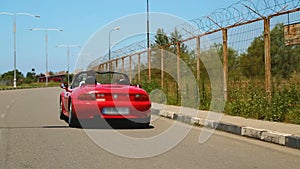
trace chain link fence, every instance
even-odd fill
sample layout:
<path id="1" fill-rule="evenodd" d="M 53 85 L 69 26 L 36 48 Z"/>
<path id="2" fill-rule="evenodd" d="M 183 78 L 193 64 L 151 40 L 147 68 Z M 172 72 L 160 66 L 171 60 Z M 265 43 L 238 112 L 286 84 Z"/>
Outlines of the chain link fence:
<path id="1" fill-rule="evenodd" d="M 169 38 L 171 43 L 159 45 L 154 36 L 151 40 L 151 49 L 146 49 L 146 41 L 135 43 L 111 53 L 114 59 L 108 61 L 96 60 L 89 65 L 90 69 L 106 71 L 111 70 L 124 72 L 129 75 L 133 82 L 150 85 L 149 92 L 155 88 L 159 88 L 166 93 L 166 99 L 168 104 L 180 105 L 182 97 L 199 96 L 195 100 L 199 101 L 199 109 L 209 110 L 212 97 L 211 88 L 212 82 L 222 86 L 223 97 L 226 101 L 225 113 L 253 118 L 296 123 L 300 123 L 300 34 L 300 0 L 294 0 L 243 0 L 223 9 L 218 10 L 207 16 L 190 20 L 195 26 L 185 24 L 176 26 L 173 33 L 180 35 L 173 42 L 171 35 L 162 34 L 162 37 Z M 215 61 L 210 57 L 213 49 L 223 63 L 222 81 L 212 81 L 209 72 L 213 72 Z M 198 84 L 198 91 L 186 82 L 185 75 L 188 71 L 192 72 Z M 166 65 L 172 63 L 171 73 L 165 73 Z M 168 53 L 172 53 L 175 57 L 171 57 Z M 191 91 L 198 94 L 194 96 Z M 183 91 L 184 95 L 178 92 Z"/>

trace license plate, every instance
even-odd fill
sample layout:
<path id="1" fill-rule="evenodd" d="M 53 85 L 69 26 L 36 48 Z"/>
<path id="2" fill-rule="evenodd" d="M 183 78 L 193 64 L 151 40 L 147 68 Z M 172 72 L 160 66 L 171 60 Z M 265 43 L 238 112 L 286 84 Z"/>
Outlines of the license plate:
<path id="1" fill-rule="evenodd" d="M 129 109 L 127 108 L 103 108 L 103 114 L 110 115 L 125 115 L 129 114 Z"/>

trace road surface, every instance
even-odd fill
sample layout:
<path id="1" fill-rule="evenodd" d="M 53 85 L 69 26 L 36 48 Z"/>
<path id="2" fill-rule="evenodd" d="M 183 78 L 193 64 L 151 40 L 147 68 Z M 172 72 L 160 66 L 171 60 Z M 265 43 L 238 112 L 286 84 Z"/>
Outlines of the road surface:
<path id="1" fill-rule="evenodd" d="M 62 90 L 59 88 L 45 88 L 43 89 L 30 89 L 0 92 L 0 169 L 29 169 L 33 168 L 42 169 L 56 169 L 67 168 L 74 169 L 79 168 L 100 169 L 144 168 L 175 169 L 173 168 L 200 169 L 204 168 L 223 169 L 249 169 L 266 168 L 279 169 L 286 168 L 293 169 L 300 168 L 300 150 L 289 148 L 252 139 L 217 131 L 204 144 L 198 143 L 199 135 L 203 129 L 199 127 L 193 127 L 188 134 L 182 141 L 169 150 L 153 157 L 145 158 L 132 158 L 121 156 L 101 147 L 87 134 L 86 130 L 78 128 L 69 128 L 67 124 L 58 118 L 58 95 Z M 99 131 L 103 130 L 108 131 L 113 130 L 126 136 L 138 138 L 145 138 L 158 135 L 166 131 L 173 125 L 174 121 L 160 117 L 152 117 L 156 120 L 151 123 L 152 127 L 145 129 L 133 129 L 129 128 L 111 129 L 106 129 L 96 128 L 90 130 Z M 162 143 L 163 144 L 171 140 L 164 139 Z M 151 153 L 152 147 L 145 147 Z"/>

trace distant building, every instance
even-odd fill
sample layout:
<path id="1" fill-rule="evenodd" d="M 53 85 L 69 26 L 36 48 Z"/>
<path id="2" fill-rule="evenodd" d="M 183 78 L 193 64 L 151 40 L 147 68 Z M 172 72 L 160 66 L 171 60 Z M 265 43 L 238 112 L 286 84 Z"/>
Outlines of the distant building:
<path id="1" fill-rule="evenodd" d="M 59 72 L 53 75 L 48 75 L 48 82 L 52 82 L 50 81 L 57 82 L 64 82 L 64 80 L 67 76 L 67 73 L 63 71 L 62 71 L 60 72 Z M 37 75 L 38 78 L 38 82 L 46 82 L 46 79 L 45 74 L 39 74 L 41 75 Z"/>

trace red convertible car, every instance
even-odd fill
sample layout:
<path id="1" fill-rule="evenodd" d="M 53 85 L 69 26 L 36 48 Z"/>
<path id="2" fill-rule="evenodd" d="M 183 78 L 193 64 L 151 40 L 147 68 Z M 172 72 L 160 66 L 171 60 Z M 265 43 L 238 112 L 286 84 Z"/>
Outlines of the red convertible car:
<path id="1" fill-rule="evenodd" d="M 80 126 L 81 120 L 94 119 L 122 119 L 143 126 L 149 126 L 151 115 L 151 104 L 148 93 L 138 86 L 134 86 L 130 85 L 130 80 L 126 74 L 115 72 L 85 71 L 75 74 L 75 76 L 70 86 L 64 82 L 61 86 L 64 90 L 60 95 L 60 119 L 67 121 L 70 127 Z"/>

